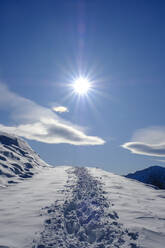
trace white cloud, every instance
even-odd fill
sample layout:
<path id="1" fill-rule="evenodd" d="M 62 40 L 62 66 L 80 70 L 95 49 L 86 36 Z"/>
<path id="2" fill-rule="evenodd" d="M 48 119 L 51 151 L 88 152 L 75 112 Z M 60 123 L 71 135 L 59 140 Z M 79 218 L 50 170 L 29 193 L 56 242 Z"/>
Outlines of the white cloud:
<path id="1" fill-rule="evenodd" d="M 137 130 L 134 134 L 131 141 L 123 144 L 122 147 L 129 150 L 133 153 L 138 154 L 152 156 L 161 157 L 165 157 L 165 127 L 163 126 L 157 126 L 153 127 L 150 127 L 142 129 Z"/>
<path id="2" fill-rule="evenodd" d="M 67 107 L 63 106 L 55 106 L 57 107 L 53 107 L 52 110 L 56 112 L 62 113 L 65 112 L 69 112 Z"/>
<path id="3" fill-rule="evenodd" d="M 137 142 L 128 142 L 124 144 L 123 143 L 122 147 L 131 151 L 132 153 L 151 156 L 165 157 L 165 143 L 161 145 L 153 145 Z"/>
<path id="4" fill-rule="evenodd" d="M 159 144 L 165 143 L 165 126 L 152 126 L 154 127 L 149 127 L 141 129 L 136 130 L 132 138 L 132 141 L 136 141 L 151 144 L 151 145 L 154 144 L 160 145 Z"/>
<path id="5" fill-rule="evenodd" d="M 6 132 L 15 133 L 16 135 L 24 137 L 28 139 L 35 140 L 42 142 L 49 143 L 66 143 L 74 145 L 101 145 L 105 143 L 104 140 L 96 136 L 90 136 L 86 135 L 82 128 L 72 124 L 72 123 L 68 122 L 63 119 L 58 117 L 53 111 L 47 108 L 41 106 L 30 100 L 20 96 L 10 91 L 4 84 L 0 84 L 0 95 L 1 93 L 0 102 L 0 108 L 10 110 L 11 117 L 15 121 L 16 125 L 7 126 L 0 124 L 0 130 Z"/>

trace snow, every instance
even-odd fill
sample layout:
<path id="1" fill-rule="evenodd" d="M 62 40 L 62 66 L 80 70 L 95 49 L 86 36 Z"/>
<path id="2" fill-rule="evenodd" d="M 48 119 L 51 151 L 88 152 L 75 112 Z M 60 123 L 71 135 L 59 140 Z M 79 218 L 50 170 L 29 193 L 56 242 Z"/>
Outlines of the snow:
<path id="1" fill-rule="evenodd" d="M 51 167 L 40 167 L 37 174 L 30 178 L 10 187 L 0 188 L 0 247 L 16 248 L 51 248 L 49 247 L 57 248 L 61 247 L 66 248 L 88 247 L 93 248 L 112 248 L 116 247 L 127 248 L 131 247 L 146 248 L 164 248 L 165 238 L 165 214 L 164 210 L 165 200 L 165 190 L 155 190 L 155 189 L 135 181 L 95 168 L 74 168 L 65 166 Z"/>
<path id="2" fill-rule="evenodd" d="M 153 187 L 125 177 L 120 176 L 95 168 L 75 168 L 68 166 L 61 166 L 53 167 L 46 164 L 28 145 L 25 141 L 13 135 L 4 134 L 0 132 L 0 224 L 0 248 L 98 248 L 164 248 L 165 240 L 165 190 L 157 190 Z"/>
<path id="3" fill-rule="evenodd" d="M 22 139 L 14 135 L 5 133 L 4 132 L 0 132 L 0 187 L 4 187 L 9 185 L 10 184 L 15 184 L 27 178 L 31 178 L 39 167 L 44 166 L 48 166 L 39 156 L 38 154 L 34 152 L 28 144 Z"/>
<path id="4" fill-rule="evenodd" d="M 123 223 L 126 228 L 130 228 L 135 231 L 139 233 L 139 237 L 138 244 L 145 248 L 164 248 L 165 240 L 165 202 L 165 190 L 156 190 L 153 188 L 141 183 L 101 170 L 102 169 L 89 168 L 90 172 L 93 176 L 99 177 L 104 182 L 103 187 L 107 194 L 107 198 L 114 204 L 113 209 L 117 212 L 119 216 L 119 220 Z"/>
<path id="5" fill-rule="evenodd" d="M 63 199 L 63 190 L 65 185 L 68 178 L 66 171 L 69 167 L 65 167 L 47 168 L 45 167 L 40 170 L 38 174 L 29 179 L 25 180 L 19 184 L 4 188 L 0 188 L 0 246 L 6 246 L 12 248 L 27 248 L 31 247 L 32 242 L 35 237 L 35 233 L 41 231 L 42 229 L 45 217 L 41 215 L 41 209 L 45 207 L 50 205 L 57 199 L 61 202 Z"/>
<path id="6" fill-rule="evenodd" d="M 97 248 L 114 247 L 128 248 L 126 247 L 138 248 L 136 240 L 138 239 L 138 233 L 132 232 L 125 228 L 123 226 L 118 220 L 118 216 L 116 212 L 112 210 L 110 202 L 105 198 L 101 182 L 91 176 L 86 168 L 76 168 L 68 171 L 77 177 L 77 181 L 70 185 L 72 188 L 72 196 L 66 198 L 64 204 L 53 204 L 48 210 L 47 219 L 44 230 L 41 234 L 40 239 L 36 241 L 33 247 L 57 247 L 74 248 L 78 247 L 85 248 Z"/>

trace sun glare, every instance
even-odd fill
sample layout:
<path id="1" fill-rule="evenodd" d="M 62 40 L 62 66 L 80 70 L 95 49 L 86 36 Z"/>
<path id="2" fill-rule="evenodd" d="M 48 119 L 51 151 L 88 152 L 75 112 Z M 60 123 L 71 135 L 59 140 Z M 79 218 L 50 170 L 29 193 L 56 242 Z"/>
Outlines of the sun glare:
<path id="1" fill-rule="evenodd" d="M 87 94 L 87 93 L 89 90 L 91 86 L 91 85 L 87 78 L 79 77 L 81 78 L 77 78 L 73 83 L 73 86 L 74 90 L 77 94 L 82 95 Z"/>

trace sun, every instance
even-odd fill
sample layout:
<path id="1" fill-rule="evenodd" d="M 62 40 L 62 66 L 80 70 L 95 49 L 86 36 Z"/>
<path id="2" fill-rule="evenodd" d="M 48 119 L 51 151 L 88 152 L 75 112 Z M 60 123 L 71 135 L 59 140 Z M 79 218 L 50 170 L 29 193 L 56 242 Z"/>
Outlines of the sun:
<path id="1" fill-rule="evenodd" d="M 87 94 L 91 87 L 91 84 L 88 79 L 83 77 L 78 77 L 80 78 L 75 79 L 72 85 L 75 92 L 76 93 L 80 95 L 82 95 Z"/>

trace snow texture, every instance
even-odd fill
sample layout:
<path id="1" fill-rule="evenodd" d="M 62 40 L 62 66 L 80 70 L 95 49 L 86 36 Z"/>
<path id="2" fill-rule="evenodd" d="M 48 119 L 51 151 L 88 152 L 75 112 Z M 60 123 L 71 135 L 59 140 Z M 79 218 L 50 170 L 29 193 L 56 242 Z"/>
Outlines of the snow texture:
<path id="1" fill-rule="evenodd" d="M 59 201 L 63 201 L 63 193 L 64 185 L 67 184 L 68 176 L 66 170 L 70 167 L 62 167 L 62 166 L 54 168 L 46 166 L 48 167 L 42 167 L 32 178 L 26 179 L 17 184 L 6 187 L 0 188 L 0 247 L 11 248 L 31 248 L 33 239 L 36 237 L 36 233 L 42 231 L 44 221 L 46 217 L 41 215 L 41 209 L 47 206 L 51 206 L 57 198 Z"/>
<path id="2" fill-rule="evenodd" d="M 48 248 L 52 247 L 56 248 L 60 247 L 67 248 L 75 248 L 79 247 L 84 248 L 88 247 L 91 248 L 110 248 L 128 247 L 137 248 L 138 232 L 131 232 L 124 228 L 117 218 L 119 218 L 116 212 L 112 210 L 110 202 L 106 199 L 105 194 L 102 188 L 102 183 L 89 174 L 86 168 L 77 168 L 69 170 L 70 173 L 74 173 L 77 178 L 76 184 L 71 186 L 72 190 L 72 197 L 65 200 L 64 204 L 60 205 L 58 201 L 50 207 L 45 209 L 47 212 L 47 219 L 45 222 L 45 226 L 40 238 L 32 248 Z"/>
<path id="3" fill-rule="evenodd" d="M 0 190 L 0 248 L 120 248 L 164 248 L 165 240 L 165 190 L 157 190 L 153 187 L 125 177 L 120 176 L 95 168 L 75 168 L 67 166 L 62 166 L 52 167 L 43 162 L 40 158 L 28 145 L 25 141 L 13 135 L 10 135 L 0 132 L 0 181 L 1 185 Z"/>
<path id="4" fill-rule="evenodd" d="M 8 186 L 10 184 L 15 184 L 27 178 L 31 178 L 34 174 L 36 171 L 36 169 L 42 166 L 48 166 L 31 148 L 23 139 L 17 137 L 17 136 L 9 134 L 2 132 L 0 132 L 0 187 Z"/>
<path id="5" fill-rule="evenodd" d="M 138 241 L 139 246 L 145 248 L 164 248 L 165 246 L 165 196 L 165 190 L 156 190 L 148 185 L 143 184 L 137 181 L 133 180 L 104 171 L 100 169 L 90 168 L 90 172 L 94 177 L 99 177 L 103 184 L 103 190 L 107 191 L 106 197 L 111 201 L 112 205 L 112 209 L 117 212 L 121 223 L 127 228 L 133 231 L 138 232 L 139 236 Z"/>

